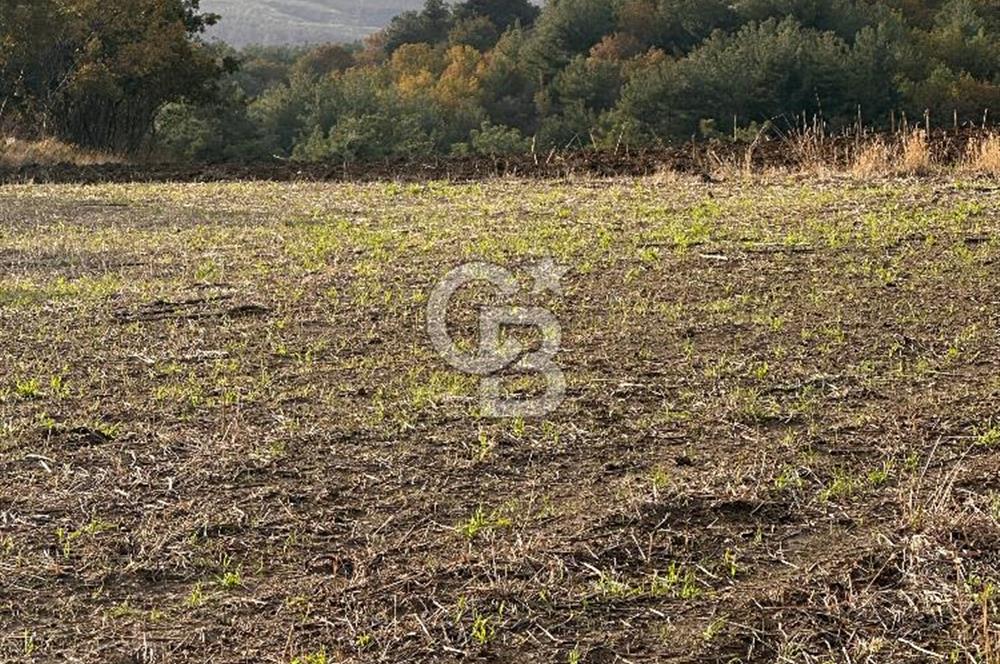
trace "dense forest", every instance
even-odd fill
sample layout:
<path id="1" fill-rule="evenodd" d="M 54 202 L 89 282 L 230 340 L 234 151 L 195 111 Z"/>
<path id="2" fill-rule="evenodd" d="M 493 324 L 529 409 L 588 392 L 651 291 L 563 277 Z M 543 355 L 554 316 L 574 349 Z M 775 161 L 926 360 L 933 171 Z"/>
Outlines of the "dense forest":
<path id="1" fill-rule="evenodd" d="M 550 0 L 541 8 L 525 0 L 427 0 L 423 10 L 404 13 L 362 43 L 305 47 L 248 47 L 239 51 L 202 38 L 206 27 L 226 18 L 203 13 L 197 0 L 4 0 L 0 5 L 0 132 L 30 136 L 51 135 L 89 148 L 203 161 L 264 159 L 351 160 L 434 154 L 495 154 L 580 148 L 660 145 L 692 138 L 735 138 L 821 121 L 834 130 L 858 123 L 883 127 L 894 117 L 941 124 L 990 122 L 990 108 L 1000 112 L 1000 4 L 994 0 Z"/>

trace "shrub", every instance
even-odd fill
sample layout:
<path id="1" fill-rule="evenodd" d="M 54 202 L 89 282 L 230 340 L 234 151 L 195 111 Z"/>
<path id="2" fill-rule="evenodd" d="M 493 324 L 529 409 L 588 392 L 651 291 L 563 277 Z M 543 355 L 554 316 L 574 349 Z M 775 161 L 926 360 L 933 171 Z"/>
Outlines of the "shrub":
<path id="1" fill-rule="evenodd" d="M 492 156 L 529 153 L 531 147 L 531 141 L 522 136 L 521 132 L 515 128 L 506 127 L 501 125 L 494 125 L 488 121 L 484 121 L 479 128 L 471 131 L 471 147 L 474 154 Z"/>

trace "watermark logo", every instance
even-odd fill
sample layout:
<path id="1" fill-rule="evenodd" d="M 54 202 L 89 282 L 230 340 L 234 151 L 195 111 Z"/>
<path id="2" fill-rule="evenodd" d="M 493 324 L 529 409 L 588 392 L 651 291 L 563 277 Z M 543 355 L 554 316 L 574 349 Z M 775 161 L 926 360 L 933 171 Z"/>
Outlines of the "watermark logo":
<path id="1" fill-rule="evenodd" d="M 467 374 L 480 376 L 480 407 L 484 416 L 500 418 L 523 417 L 542 417 L 555 411 L 565 398 L 566 382 L 562 369 L 554 360 L 561 347 L 561 327 L 553 314 L 546 308 L 507 305 L 482 307 L 479 312 L 479 347 L 471 352 L 464 352 L 455 342 L 448 331 L 447 316 L 452 297 L 462 288 L 472 283 L 485 282 L 495 287 L 507 302 L 521 291 L 515 276 L 504 267 L 492 263 L 474 262 L 461 265 L 450 272 L 439 282 L 429 297 L 427 309 L 427 328 L 433 347 L 450 366 Z M 562 294 L 561 279 L 568 269 L 546 258 L 530 266 L 527 270 L 533 281 L 532 295 Z M 513 398 L 503 396 L 501 371 L 542 375 L 547 383 L 544 394 L 528 398 Z M 535 328 L 541 333 L 541 346 L 529 352 L 517 339 L 503 335 L 503 330 L 512 328 Z"/>

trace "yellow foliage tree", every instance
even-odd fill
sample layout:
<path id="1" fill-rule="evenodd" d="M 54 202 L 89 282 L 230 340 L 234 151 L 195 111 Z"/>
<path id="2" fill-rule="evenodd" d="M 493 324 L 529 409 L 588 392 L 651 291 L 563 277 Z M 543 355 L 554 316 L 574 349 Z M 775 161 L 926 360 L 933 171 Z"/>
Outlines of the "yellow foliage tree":
<path id="1" fill-rule="evenodd" d="M 436 79 L 440 76 L 443 66 L 440 51 L 427 44 L 406 44 L 400 47 L 393 53 L 390 63 L 390 71 L 397 88 L 404 96 L 412 97 L 431 92 L 434 88 Z"/>
<path id="2" fill-rule="evenodd" d="M 458 108 L 469 104 L 478 102 L 480 91 L 479 75 L 483 57 L 479 51 L 469 45 L 457 45 L 450 48 L 445 55 L 445 67 L 443 72 L 435 85 L 434 94 L 435 99 L 445 107 Z"/>

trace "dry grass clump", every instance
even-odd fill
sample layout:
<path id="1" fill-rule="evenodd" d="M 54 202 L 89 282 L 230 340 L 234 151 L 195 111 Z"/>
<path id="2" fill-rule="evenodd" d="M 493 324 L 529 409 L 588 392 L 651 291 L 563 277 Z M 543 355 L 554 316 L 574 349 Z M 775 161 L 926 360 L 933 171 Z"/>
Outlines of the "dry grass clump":
<path id="1" fill-rule="evenodd" d="M 968 147 L 962 169 L 972 172 L 996 177 L 1000 177 L 1000 135 L 991 133 L 978 140 L 971 142 Z"/>
<path id="2" fill-rule="evenodd" d="M 852 175 L 863 178 L 890 175 L 924 175 L 931 171 L 934 164 L 932 152 L 926 133 L 920 130 L 904 135 L 899 144 L 889 142 L 879 136 L 862 147 L 855 156 L 851 166 Z"/>
<path id="3" fill-rule="evenodd" d="M 797 166 L 796 170 L 798 174 L 824 177 L 838 172 L 840 161 L 835 142 L 825 131 L 822 126 L 815 126 L 791 132 L 786 141 L 794 162 Z"/>
<path id="4" fill-rule="evenodd" d="M 923 130 L 917 130 L 904 137 L 902 147 L 902 158 L 898 166 L 897 172 L 901 174 L 920 175 L 926 174 L 932 169 L 933 161 L 931 150 L 927 135 Z"/>
<path id="5" fill-rule="evenodd" d="M 851 168 L 852 174 L 858 177 L 866 178 L 886 174 L 890 169 L 895 157 L 896 150 L 881 137 L 877 137 L 860 149 L 854 158 Z"/>
<path id="6" fill-rule="evenodd" d="M 0 167 L 17 167 L 27 165 L 42 165 L 71 164 L 82 166 L 109 163 L 119 163 L 121 160 L 115 156 L 74 146 L 55 139 L 49 138 L 36 141 L 30 141 L 14 138 L 0 139 Z"/>

